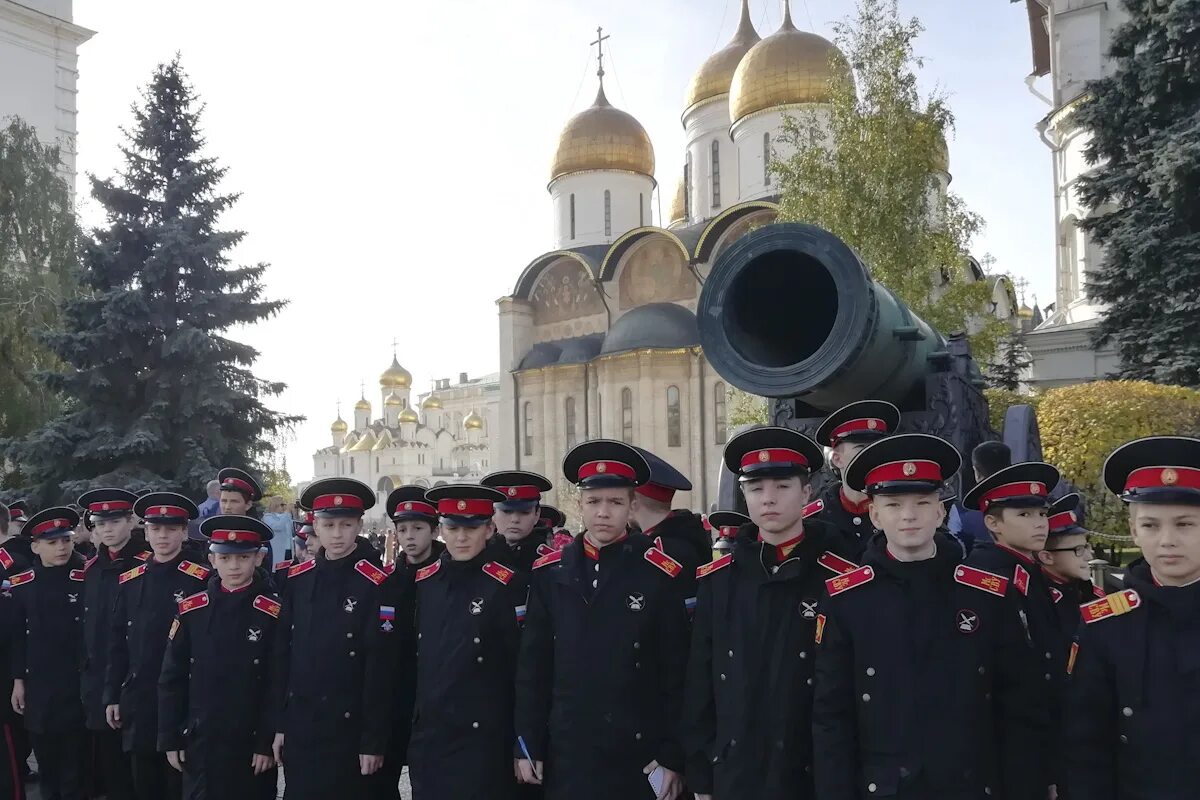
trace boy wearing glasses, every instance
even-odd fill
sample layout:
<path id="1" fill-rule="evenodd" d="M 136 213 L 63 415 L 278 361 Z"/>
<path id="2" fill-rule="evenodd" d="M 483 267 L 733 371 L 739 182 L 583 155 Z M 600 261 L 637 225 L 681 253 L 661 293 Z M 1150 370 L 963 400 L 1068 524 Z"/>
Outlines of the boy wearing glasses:
<path id="1" fill-rule="evenodd" d="M 1080 525 L 1081 518 L 1078 510 L 1080 497 L 1076 492 L 1060 498 L 1049 508 L 1049 530 L 1045 549 L 1036 554 L 1061 623 L 1060 630 L 1066 637 L 1065 646 L 1068 650 L 1081 623 L 1080 606 L 1104 595 L 1104 591 L 1091 583 L 1089 561 L 1092 557 L 1092 548 L 1087 538 L 1089 532 Z"/>

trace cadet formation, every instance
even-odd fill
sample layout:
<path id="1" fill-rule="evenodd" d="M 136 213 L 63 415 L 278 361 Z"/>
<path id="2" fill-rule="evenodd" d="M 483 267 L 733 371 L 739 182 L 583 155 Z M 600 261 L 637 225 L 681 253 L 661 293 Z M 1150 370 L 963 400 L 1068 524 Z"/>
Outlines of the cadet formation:
<path id="1" fill-rule="evenodd" d="M 563 513 L 540 502 L 553 485 L 546 476 L 520 471 L 493 472 L 478 484 L 396 488 L 385 501 L 393 526 L 386 558 L 360 534 L 376 492 L 352 478 L 321 479 L 305 489 L 289 559 L 264 564 L 272 531 L 258 517 L 259 483 L 243 469 L 221 470 L 219 512 L 205 517 L 185 495 L 98 487 L 69 507 L 0 506 L 0 662 L 10 669 L 11 701 L 0 720 L 0 800 L 23 798 L 23 764 L 33 749 L 45 800 L 267 800 L 283 782 L 288 800 L 392 800 L 405 770 L 416 800 L 675 800 L 851 800 L 880 797 L 920 800 L 1177 800 L 1200 798 L 1200 438 L 1156 437 L 1132 441 L 1110 454 L 1101 477 L 1127 506 L 1130 532 L 1142 554 L 1106 592 L 1090 582 L 1090 547 L 1079 496 L 1064 491 L 1051 463 L 1010 463 L 996 442 L 971 455 L 977 481 L 961 498 L 947 496 L 965 456 L 934 435 L 898 433 L 901 415 L 890 403 L 864 400 L 833 413 L 811 438 L 786 427 L 754 427 L 730 439 L 723 454 L 745 506 L 702 515 L 672 508 L 674 494 L 692 488 L 689 479 L 652 452 L 613 440 L 585 441 L 565 455 L 562 478 L 579 488 L 581 533 L 565 532 Z M 812 491 L 823 468 L 834 478 L 817 498 Z"/>

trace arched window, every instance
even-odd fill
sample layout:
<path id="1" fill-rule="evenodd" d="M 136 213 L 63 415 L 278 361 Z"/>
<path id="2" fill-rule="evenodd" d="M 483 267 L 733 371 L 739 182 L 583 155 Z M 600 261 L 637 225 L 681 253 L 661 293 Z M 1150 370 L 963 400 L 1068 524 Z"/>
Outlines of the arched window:
<path id="1" fill-rule="evenodd" d="M 771 148 L 770 133 L 766 131 L 763 135 L 763 152 L 764 186 L 771 186 L 770 162 L 771 158 Z"/>
<path id="2" fill-rule="evenodd" d="M 576 219 L 575 196 L 572 192 L 569 198 L 569 221 L 570 237 L 572 240 L 576 238 Z"/>
<path id="3" fill-rule="evenodd" d="M 622 420 L 622 441 L 628 444 L 632 444 L 633 438 L 633 414 L 632 391 L 627 387 L 622 389 L 621 396 Z"/>
<path id="4" fill-rule="evenodd" d="M 685 218 L 691 219 L 691 209 L 690 205 L 692 182 L 692 158 L 690 150 L 686 155 L 684 171 L 684 188 L 685 192 L 684 203 Z"/>
<path id="5" fill-rule="evenodd" d="M 681 424 L 680 393 L 678 387 L 672 385 L 667 388 L 667 429 L 668 447 L 681 447 Z"/>
<path id="6" fill-rule="evenodd" d="M 726 388 L 724 383 L 716 383 L 713 390 L 715 443 L 719 445 L 725 444 L 727 440 L 726 405 Z"/>
<path id="7" fill-rule="evenodd" d="M 566 445 L 568 449 L 572 448 L 577 444 L 576 429 L 576 406 L 574 397 L 566 397 L 564 405 L 564 418 L 566 433 Z"/>
<path id="8" fill-rule="evenodd" d="M 533 455 L 533 442 L 532 427 L 533 423 L 532 412 L 532 405 L 529 401 L 524 404 L 524 455 L 529 456 Z"/>
<path id="9" fill-rule="evenodd" d="M 639 227 L 643 226 L 645 225 L 644 210 L 644 194 L 639 192 Z"/>
<path id="10" fill-rule="evenodd" d="M 612 230 L 611 207 L 611 192 L 607 188 L 604 192 L 604 232 L 606 237 L 611 236 Z"/>
<path id="11" fill-rule="evenodd" d="M 596 408 L 597 412 L 597 435 L 600 439 L 604 437 L 602 424 L 603 418 L 603 413 L 602 394 L 598 392 L 597 395 L 597 404 Z"/>
<path id="12" fill-rule="evenodd" d="M 712 206 L 717 209 L 721 204 L 720 173 L 720 153 L 718 140 L 714 139 L 711 144 L 711 162 L 712 184 Z"/>
<path id="13" fill-rule="evenodd" d="M 355 457 L 350 457 L 349 462 L 349 473 L 354 475 L 355 471 Z"/>

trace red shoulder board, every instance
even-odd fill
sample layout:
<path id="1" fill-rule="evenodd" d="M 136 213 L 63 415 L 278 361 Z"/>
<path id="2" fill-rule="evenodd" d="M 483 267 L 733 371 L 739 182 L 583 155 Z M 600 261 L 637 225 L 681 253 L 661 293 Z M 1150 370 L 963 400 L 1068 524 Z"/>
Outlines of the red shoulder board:
<path id="1" fill-rule="evenodd" d="M 1063 592 L 1054 587 L 1050 587 L 1050 593 L 1052 597 L 1054 603 L 1061 601 L 1064 596 Z"/>
<path id="2" fill-rule="evenodd" d="M 418 570 L 415 575 L 415 581 L 421 581 L 437 573 L 440 569 L 441 561 L 439 560 Z"/>
<path id="3" fill-rule="evenodd" d="M 867 565 L 825 581 L 828 593 L 831 597 L 853 588 L 872 581 L 875 575 L 873 568 Z"/>
<path id="4" fill-rule="evenodd" d="M 483 572 L 503 584 L 507 585 L 513 577 L 514 573 L 510 568 L 496 562 L 488 562 L 482 566 Z"/>
<path id="5" fill-rule="evenodd" d="M 74 569 L 70 570 L 69 575 L 69 579 L 73 581 L 83 581 L 85 577 L 86 568 L 82 569 Z"/>
<path id="6" fill-rule="evenodd" d="M 392 575 L 396 568 L 396 563 L 395 562 L 388 564 L 383 567 L 384 572 L 388 575 Z"/>
<path id="7" fill-rule="evenodd" d="M 533 564 L 533 569 L 536 569 L 557 563 L 562 559 L 562 551 L 553 551 L 535 560 Z"/>
<path id="8" fill-rule="evenodd" d="M 193 610 L 209 605 L 210 599 L 206 590 L 192 595 L 178 602 L 178 611 L 181 616 Z"/>
<path id="9" fill-rule="evenodd" d="M 825 551 L 817 560 L 818 564 L 830 570 L 836 574 L 844 574 L 858 568 L 858 565 L 829 551 Z"/>
<path id="10" fill-rule="evenodd" d="M 0 547 L 0 567 L 7 569 L 11 569 L 15 562 L 6 549 Z"/>
<path id="11" fill-rule="evenodd" d="M 380 585 L 387 577 L 387 573 L 364 558 L 355 564 L 355 570 L 376 585 Z"/>
<path id="12" fill-rule="evenodd" d="M 153 555 L 152 551 L 144 551 L 136 554 L 134 558 L 143 562 L 149 560 Z"/>
<path id="13" fill-rule="evenodd" d="M 824 510 L 824 502 L 820 498 L 804 506 L 802 514 L 802 518 L 807 518 L 819 513 Z"/>
<path id="14" fill-rule="evenodd" d="M 1097 598 L 1102 598 L 1106 596 L 1106 594 L 1102 588 L 1098 586 L 1093 585 L 1092 589 L 1093 595 Z"/>
<path id="15" fill-rule="evenodd" d="M 989 572 L 964 565 L 959 565 L 955 570 L 955 581 L 961 584 L 973 587 L 1003 598 L 1006 592 L 1008 583 L 1006 578 Z"/>
<path id="16" fill-rule="evenodd" d="M 1135 590 L 1128 589 L 1104 596 L 1106 597 L 1081 605 L 1081 611 L 1084 622 L 1088 624 L 1098 621 L 1107 617 L 1122 615 L 1141 606 L 1141 599 Z"/>
<path id="17" fill-rule="evenodd" d="M 316 566 L 316 559 L 310 559 L 310 560 L 294 564 L 288 569 L 288 578 L 291 579 L 308 571 Z"/>
<path id="18" fill-rule="evenodd" d="M 83 568 L 83 572 L 86 573 L 98 559 L 98 556 L 93 556 L 92 558 L 86 561 Z"/>
<path id="19" fill-rule="evenodd" d="M 253 602 L 253 607 L 258 610 L 274 618 L 278 618 L 280 613 L 281 604 L 277 601 L 264 595 L 258 595 Z"/>
<path id="20" fill-rule="evenodd" d="M 536 551 L 539 557 L 547 555 L 555 551 L 553 547 L 545 543 L 543 543 L 538 545 Z"/>
<path id="21" fill-rule="evenodd" d="M 179 564 L 178 569 L 181 572 L 199 580 L 206 580 L 210 574 L 211 570 L 200 565 L 189 561 L 184 560 Z"/>
<path id="22" fill-rule="evenodd" d="M 656 547 L 651 547 L 644 552 L 644 559 L 657 567 L 669 576 L 673 578 L 677 576 L 681 573 L 683 568 L 681 564 Z"/>
<path id="23" fill-rule="evenodd" d="M 35 574 L 34 570 L 30 569 L 12 576 L 9 580 L 12 586 L 17 586 L 31 582 L 35 579 Z"/>
<path id="24" fill-rule="evenodd" d="M 128 581 L 140 576 L 147 570 L 147 565 L 144 563 L 121 574 L 119 578 L 119 584 L 123 584 Z"/>
<path id="25" fill-rule="evenodd" d="M 290 569 L 294 560 L 288 559 L 276 563 L 273 568 L 273 571 L 276 572 L 283 570 Z"/>
<path id="26" fill-rule="evenodd" d="M 696 577 L 698 579 L 702 578 L 727 566 L 733 562 L 733 554 L 727 554 L 697 568 Z"/>
<path id="27" fill-rule="evenodd" d="M 1021 594 L 1027 596 L 1028 592 L 1029 578 L 1028 572 L 1018 563 L 1014 568 L 1013 584 Z"/>

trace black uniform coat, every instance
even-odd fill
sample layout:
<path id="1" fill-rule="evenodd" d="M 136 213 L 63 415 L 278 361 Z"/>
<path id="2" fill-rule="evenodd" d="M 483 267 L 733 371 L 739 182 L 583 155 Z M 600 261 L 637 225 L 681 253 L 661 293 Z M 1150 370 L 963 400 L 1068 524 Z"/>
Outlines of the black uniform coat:
<path id="1" fill-rule="evenodd" d="M 278 646 L 286 665 L 286 677 L 281 683 L 282 731 L 285 735 L 284 766 L 289 800 L 362 797 L 370 783 L 360 775 L 359 754 L 386 756 L 392 727 L 393 691 L 397 662 L 394 644 L 396 630 L 394 584 L 378 565 L 379 553 L 361 536 L 351 554 L 331 562 L 322 554 L 317 559 L 294 566 L 289 576 Z"/>
<path id="2" fill-rule="evenodd" d="M 1007 579 L 1005 602 L 996 607 L 998 619 L 985 612 L 981 624 L 998 626 L 996 690 L 992 695 L 1001 796 L 1008 800 L 1044 800 L 1050 785 L 1056 784 L 1057 749 L 1061 740 L 1059 726 L 1062 697 L 1065 687 L 1068 649 L 1062 644 L 1071 634 L 1062 632 L 1060 619 L 1043 574 L 1035 562 L 1011 550 L 989 542 L 976 543 L 965 563 Z"/>
<path id="3" fill-rule="evenodd" d="M 407 754 L 415 705 L 417 674 L 417 657 L 414 637 L 398 643 L 398 665 L 394 701 L 393 727 L 387 759 L 393 765 L 398 777 L 401 765 L 407 764 Z M 401 550 L 393 575 L 394 591 L 400 598 L 397 607 L 397 633 L 415 637 L 415 575 L 418 570 L 439 560 L 446 549 L 445 543 L 434 539 L 430 556 L 420 562 L 410 564 Z M 408 631 L 401 630 L 401 625 L 407 625 Z"/>
<path id="4" fill-rule="evenodd" d="M 846 508 L 841 495 L 842 483 L 835 481 L 826 485 L 820 498 L 823 504 L 822 510 L 816 515 L 817 519 L 830 525 L 842 535 L 849 546 L 854 557 L 861 555 L 876 532 L 866 509 L 851 511 Z"/>
<path id="5" fill-rule="evenodd" d="M 662 521 L 643 533 L 648 536 L 669 555 L 684 567 L 675 581 L 677 593 L 694 609 L 697 583 L 696 570 L 702 565 L 709 562 L 712 556 L 712 539 L 705 529 L 700 515 L 686 510 L 673 510 Z"/>
<path id="6" fill-rule="evenodd" d="M 833 528 L 816 520 L 807 520 L 802 541 L 778 564 L 775 547 L 758 541 L 758 527 L 750 523 L 739 528 L 733 552 L 702 568 L 687 677 L 686 707 L 683 720 L 688 759 L 687 780 L 690 791 L 711 794 L 723 800 L 805 800 L 812 797 L 812 709 L 815 625 L 824 601 L 825 580 L 839 573 L 818 563 L 825 553 L 846 554 L 847 543 Z"/>
<path id="7" fill-rule="evenodd" d="M 1063 745 L 1067 771 L 1067 789 L 1073 797 L 1095 800 L 1194 800 L 1200 792 L 1200 583 L 1184 587 L 1156 586 L 1146 563 L 1140 561 L 1131 566 L 1126 582 L 1137 598 L 1124 597 L 1133 609 L 1123 614 L 1111 614 L 1084 625 L 1070 682 Z"/>
<path id="8" fill-rule="evenodd" d="M 114 558 L 109 548 L 99 544 L 97 557 L 85 563 L 84 598 L 84 659 L 80 677 L 87 727 L 94 731 L 111 732 L 105 717 L 104 687 L 109 657 L 109 645 L 112 617 L 116 599 L 119 577 L 124 572 L 137 566 L 151 555 L 144 539 L 132 538 Z"/>
<path id="9" fill-rule="evenodd" d="M 183 784 L 185 800 L 255 800 L 262 795 L 262 782 L 275 786 L 275 770 L 256 777 L 251 766 L 252 754 L 270 755 L 277 722 L 275 681 L 279 679 L 278 649 L 274 646 L 281 610 L 279 599 L 260 578 L 236 593 L 222 590 L 219 578 L 214 576 L 207 589 L 183 600 L 171 628 L 159 680 L 158 751 L 186 750 Z"/>
<path id="10" fill-rule="evenodd" d="M 510 544 L 502 534 L 497 533 L 488 542 L 487 550 L 491 558 L 507 566 L 516 571 L 528 574 L 532 569 L 533 562 L 550 549 L 547 544 L 548 528 L 535 527 L 527 537 Z"/>
<path id="11" fill-rule="evenodd" d="M 1099 598 L 1104 597 L 1105 593 L 1089 581 L 1080 579 L 1061 581 L 1048 573 L 1044 573 L 1059 620 L 1059 631 L 1063 638 L 1061 644 L 1066 652 L 1070 652 L 1070 646 L 1076 639 L 1082 624 L 1080 606 Z"/>
<path id="12" fill-rule="evenodd" d="M 999 595 L 954 580 L 962 554 L 957 543 L 938 535 L 936 557 L 922 562 L 899 562 L 888 556 L 885 537 L 880 533 L 873 538 L 864 555 L 865 569 L 847 575 L 849 588 L 833 592 L 825 602 L 817 652 L 813 719 L 816 796 L 822 800 L 852 800 L 869 797 L 894 797 L 915 800 L 979 800 L 996 795 L 990 715 L 994 649 L 988 643 L 993 631 L 979 620 L 1004 601 Z"/>
<path id="13" fill-rule="evenodd" d="M 66 566 L 44 567 L 38 559 L 29 571 L 12 575 L 11 599 L 13 612 L 12 675 L 25 680 L 25 728 L 34 733 L 49 733 L 82 730 L 84 719 L 77 683 L 82 634 L 83 559 L 73 553 Z"/>
<path id="14" fill-rule="evenodd" d="M 518 613 L 523 615 L 526 602 L 526 577 L 492 560 L 486 551 L 470 561 L 456 562 L 446 556 L 417 574 L 415 585 L 418 635 L 418 679 L 410 747 L 409 772 L 415 800 L 502 800 L 511 796 L 515 783 L 513 772 L 513 685 L 519 642 Z"/>
<path id="15" fill-rule="evenodd" d="M 672 578 L 645 557 L 658 554 L 647 537 L 636 533 L 599 550 L 599 561 L 586 556 L 582 533 L 567 548 L 550 555 L 532 573 L 526 626 L 522 636 L 516 683 L 516 730 L 525 740 L 534 759 L 545 761 L 545 796 L 551 800 L 632 800 L 654 796 L 642 769 L 654 759 L 666 768 L 681 772 L 683 758 L 675 724 L 679 717 L 687 646 L 687 615 Z"/>

